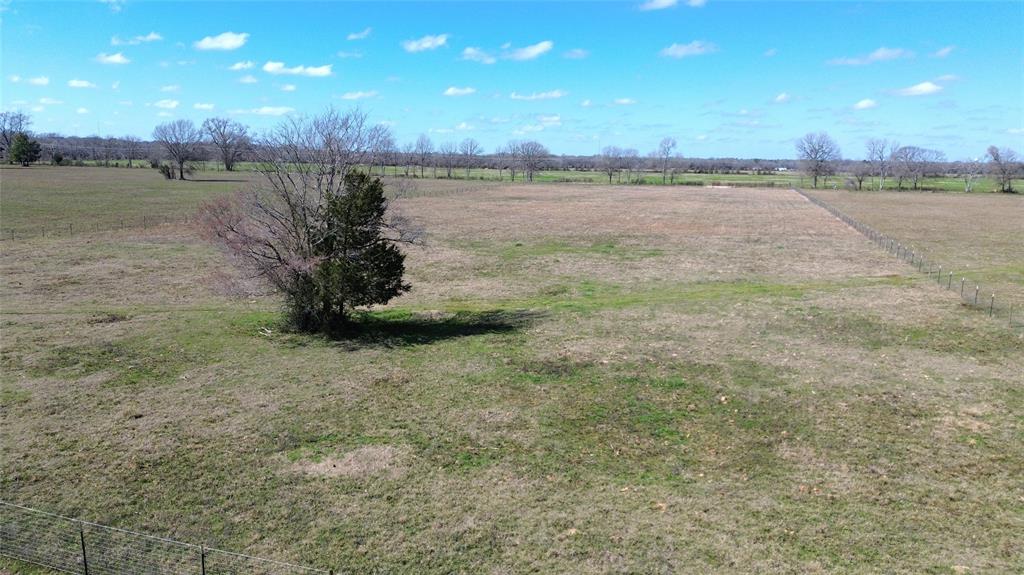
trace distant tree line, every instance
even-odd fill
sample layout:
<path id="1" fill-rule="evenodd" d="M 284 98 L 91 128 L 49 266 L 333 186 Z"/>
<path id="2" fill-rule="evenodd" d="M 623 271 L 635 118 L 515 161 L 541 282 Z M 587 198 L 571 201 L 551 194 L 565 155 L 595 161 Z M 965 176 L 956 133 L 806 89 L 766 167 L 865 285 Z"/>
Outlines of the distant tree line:
<path id="1" fill-rule="evenodd" d="M 497 169 L 499 179 L 533 181 L 535 174 L 544 169 L 602 173 L 610 183 L 638 183 L 654 172 L 664 184 L 674 184 L 686 174 L 745 174 L 768 175 L 800 170 L 810 178 L 812 187 L 831 180 L 833 185 L 860 190 L 870 181 L 881 190 L 889 180 L 899 189 L 919 189 L 924 178 L 941 176 L 961 178 L 965 190 L 970 192 L 981 177 L 990 175 L 1002 191 L 1013 192 L 1013 180 L 1024 177 L 1024 167 L 1013 150 L 991 146 L 981 158 L 950 161 L 940 151 L 873 138 L 865 143 L 864 160 L 843 159 L 838 144 L 824 132 L 808 134 L 796 141 L 797 159 L 723 158 L 685 157 L 674 138 L 666 136 L 646 155 L 635 148 L 605 147 L 596 155 L 554 155 L 543 145 L 535 140 L 510 141 L 489 153 L 474 138 L 436 143 L 424 133 L 414 141 L 399 145 L 391 131 L 384 125 L 365 126 L 367 150 L 364 164 L 372 172 L 400 177 L 472 177 L 473 168 Z M 50 133 L 30 134 L 31 117 L 21 112 L 0 113 L 0 146 L 4 161 L 11 162 L 15 136 L 23 134 L 38 145 L 38 155 L 28 163 L 40 161 L 58 164 L 145 165 L 161 170 L 167 178 L 185 178 L 197 162 L 217 161 L 231 172 L 240 164 L 260 159 L 259 144 L 245 125 L 228 118 L 209 118 L 198 126 L 186 119 L 158 125 L 148 142 L 136 137 L 75 137 Z"/>

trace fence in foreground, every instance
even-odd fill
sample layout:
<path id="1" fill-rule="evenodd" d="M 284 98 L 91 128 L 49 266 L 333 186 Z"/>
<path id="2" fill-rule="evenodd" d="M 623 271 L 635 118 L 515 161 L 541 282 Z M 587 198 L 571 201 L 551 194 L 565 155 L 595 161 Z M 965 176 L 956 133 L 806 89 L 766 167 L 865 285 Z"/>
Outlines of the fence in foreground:
<path id="1" fill-rule="evenodd" d="M 266 575 L 290 575 L 333 574 L 333 571 L 321 570 L 177 541 L 74 519 L 0 501 L 0 555 L 60 572 L 82 575 L 237 575 L 245 574 Z"/>
<path id="2" fill-rule="evenodd" d="M 1012 327 L 1024 328 L 1024 305 L 1016 304 L 1007 298 L 997 298 L 996 294 L 963 276 L 958 274 L 949 266 L 944 266 L 896 240 L 853 218 L 830 204 L 799 189 L 793 189 L 798 193 L 811 202 L 826 210 L 894 256 L 908 263 L 933 280 L 941 287 L 948 290 L 958 292 L 964 304 L 982 311 L 990 316 L 1006 319 Z"/>

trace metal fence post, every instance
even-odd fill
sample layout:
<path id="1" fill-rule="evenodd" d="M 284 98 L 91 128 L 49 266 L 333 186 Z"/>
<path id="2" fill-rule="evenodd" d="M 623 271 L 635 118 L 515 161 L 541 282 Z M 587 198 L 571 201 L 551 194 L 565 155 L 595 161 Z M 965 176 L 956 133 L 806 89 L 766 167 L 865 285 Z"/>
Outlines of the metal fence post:
<path id="1" fill-rule="evenodd" d="M 206 554 L 205 547 L 203 544 L 201 547 L 201 575 L 206 575 L 206 569 L 205 562 Z"/>
<path id="2" fill-rule="evenodd" d="M 953 274 L 950 270 L 949 275 L 948 283 L 947 288 L 947 289 L 951 289 L 951 283 Z"/>
<path id="3" fill-rule="evenodd" d="M 88 575 L 89 573 L 87 559 L 86 546 L 84 534 L 84 529 L 80 524 L 80 539 L 82 555 L 83 569 L 83 574 Z"/>

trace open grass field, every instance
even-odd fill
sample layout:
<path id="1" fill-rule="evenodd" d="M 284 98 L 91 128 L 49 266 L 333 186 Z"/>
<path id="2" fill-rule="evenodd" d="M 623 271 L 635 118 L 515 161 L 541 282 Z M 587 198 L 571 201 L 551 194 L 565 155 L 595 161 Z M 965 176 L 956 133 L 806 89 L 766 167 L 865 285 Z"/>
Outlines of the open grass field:
<path id="1" fill-rule="evenodd" d="M 1024 313 L 1024 196 L 1016 194 L 973 195 L 969 196 L 925 193 L 863 192 L 821 191 L 814 192 L 817 196 L 872 227 L 911 246 L 944 265 L 948 271 L 954 271 L 954 282 L 966 277 L 971 287 L 979 284 L 1001 297 L 1013 299 Z"/>
<path id="2" fill-rule="evenodd" d="M 401 202 L 401 209 L 428 230 L 427 244 L 407 251 L 411 293 L 369 314 L 359 335 L 341 341 L 289 333 L 279 328 L 276 300 L 228 266 L 225 257 L 182 225 L 0 242 L 0 430 L 2 499 L 107 524 L 340 571 L 401 573 L 678 573 L 682 572 L 1007 573 L 1024 571 L 1024 375 L 1024 335 L 971 310 L 797 194 L 784 189 L 571 185 L 493 185 L 442 182 Z M 182 211 L 231 185 L 164 182 L 151 170 L 101 170 L 130 178 L 81 196 L 83 167 L 4 175 L 1 216 L 24 222 L 58 218 L 64 205 L 106 218 L 151 204 Z M 976 217 L 1006 218 L 1006 198 L 989 195 L 965 198 Z M 931 207 L 924 199 L 904 206 L 913 231 Z M 826 196 L 860 218 L 887 209 L 846 204 Z M 1002 247 L 1004 265 L 1021 266 L 1021 253 Z M 949 242 L 950 260 L 992 262 L 957 252 Z"/>

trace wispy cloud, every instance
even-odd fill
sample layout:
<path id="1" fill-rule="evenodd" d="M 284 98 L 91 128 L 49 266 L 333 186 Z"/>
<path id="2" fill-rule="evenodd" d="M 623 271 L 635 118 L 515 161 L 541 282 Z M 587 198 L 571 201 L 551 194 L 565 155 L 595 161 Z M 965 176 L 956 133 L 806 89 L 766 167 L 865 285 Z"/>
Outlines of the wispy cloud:
<path id="1" fill-rule="evenodd" d="M 954 51 L 956 47 L 954 45 L 950 45 L 939 49 L 931 54 L 936 58 L 944 58 L 950 55 Z"/>
<path id="2" fill-rule="evenodd" d="M 94 88 L 97 86 L 92 82 L 88 81 L 79 79 L 72 79 L 67 82 L 68 87 L 79 89 L 90 88 Z"/>
<path id="3" fill-rule="evenodd" d="M 262 68 L 264 72 L 276 75 L 297 75 L 313 77 L 324 77 L 332 75 L 332 64 L 313 67 L 309 67 L 301 65 L 287 68 L 283 62 L 267 61 Z"/>
<path id="4" fill-rule="evenodd" d="M 215 105 L 211 103 L 196 103 L 192 105 L 194 109 L 207 111 L 215 109 Z"/>
<path id="5" fill-rule="evenodd" d="M 914 56 L 913 52 L 900 48 L 889 48 L 883 46 L 864 56 L 835 58 L 827 62 L 831 65 L 860 66 L 877 62 L 888 61 L 899 59 L 910 58 Z"/>
<path id="6" fill-rule="evenodd" d="M 118 13 L 122 10 L 125 0 L 99 0 L 100 3 L 108 6 L 111 12 Z"/>
<path id="7" fill-rule="evenodd" d="M 764 58 L 765 57 L 773 57 L 777 55 L 779 51 L 775 48 L 771 48 L 767 50 L 763 53 Z"/>
<path id="8" fill-rule="evenodd" d="M 153 106 L 164 109 L 176 109 L 179 105 L 179 101 L 171 99 L 164 99 L 154 103 Z"/>
<path id="9" fill-rule="evenodd" d="M 952 82 L 957 81 L 961 78 L 954 74 L 945 74 L 938 76 L 935 80 L 938 82 Z"/>
<path id="10" fill-rule="evenodd" d="M 356 100 L 372 98 L 378 95 L 379 92 L 371 90 L 372 91 L 358 91 L 348 92 L 341 95 L 340 98 L 344 100 Z"/>
<path id="11" fill-rule="evenodd" d="M 613 100 L 614 105 L 632 105 L 637 103 L 636 99 L 628 98 L 618 98 Z"/>
<path id="12" fill-rule="evenodd" d="M 522 100 L 529 101 L 554 99 L 561 98 L 567 95 L 569 93 L 559 89 L 555 90 L 525 95 L 516 92 L 512 92 L 509 97 L 514 100 Z"/>
<path id="13" fill-rule="evenodd" d="M 872 99 L 862 99 L 853 105 L 854 110 L 865 110 L 874 108 L 878 105 L 876 101 Z"/>
<path id="14" fill-rule="evenodd" d="M 39 98 L 39 103 L 45 105 L 58 105 L 63 104 L 63 101 L 47 97 Z"/>
<path id="15" fill-rule="evenodd" d="M 263 106 L 258 108 L 246 109 L 240 109 L 230 110 L 229 113 L 234 114 L 246 114 L 268 116 L 282 116 L 293 112 L 296 110 L 291 107 L 279 106 Z"/>
<path id="16" fill-rule="evenodd" d="M 679 0 L 649 0 L 643 3 L 639 7 L 640 10 L 645 11 L 659 10 L 669 8 L 677 5 Z M 706 4 L 706 0 L 686 0 L 685 4 L 690 7 L 694 7 L 695 8 L 704 6 Z"/>
<path id="17" fill-rule="evenodd" d="M 236 63 L 229 67 L 229 70 L 236 71 L 247 70 L 252 68 L 255 66 L 255 62 L 251 61 L 241 61 Z"/>
<path id="18" fill-rule="evenodd" d="M 338 57 L 342 59 L 358 59 L 363 57 L 362 52 L 354 51 L 339 51 L 337 54 Z"/>
<path id="19" fill-rule="evenodd" d="M 778 104 L 788 103 L 792 99 L 791 95 L 785 92 L 777 94 L 773 100 L 773 101 Z"/>
<path id="20" fill-rule="evenodd" d="M 554 45 L 553 41 L 545 40 L 532 45 L 521 48 L 509 50 L 503 54 L 503 58 L 520 61 L 531 60 L 536 58 L 550 51 Z"/>
<path id="21" fill-rule="evenodd" d="M 493 64 L 496 62 L 496 58 L 479 48 L 475 47 L 468 47 L 463 50 L 461 58 L 465 60 L 478 62 L 486 64 Z"/>
<path id="22" fill-rule="evenodd" d="M 564 58 L 578 60 L 587 58 L 589 55 L 589 51 L 580 48 L 576 48 L 566 51 L 563 55 Z"/>
<path id="23" fill-rule="evenodd" d="M 37 76 L 39 77 L 28 78 L 26 81 L 28 84 L 38 86 L 45 86 L 49 85 L 50 81 L 49 77 L 43 76 Z"/>
<path id="24" fill-rule="evenodd" d="M 194 43 L 194 47 L 199 50 L 234 50 L 243 46 L 247 41 L 250 34 L 246 33 L 225 32 L 215 36 L 207 36 Z"/>
<path id="25" fill-rule="evenodd" d="M 160 88 L 161 93 L 162 92 L 176 92 L 180 91 L 180 85 L 173 84 L 171 85 L 165 85 Z"/>
<path id="26" fill-rule="evenodd" d="M 251 75 L 245 75 L 239 79 L 239 82 L 245 84 L 254 84 L 258 83 L 258 79 Z"/>
<path id="27" fill-rule="evenodd" d="M 293 84 L 285 84 L 281 86 L 281 90 L 285 92 L 292 92 L 296 91 L 297 87 Z"/>
<path id="28" fill-rule="evenodd" d="M 140 44 L 163 40 L 163 38 L 159 33 L 151 32 L 149 34 L 143 35 L 139 35 L 126 39 L 122 39 L 117 36 L 111 37 L 111 46 L 132 45 L 138 45 Z"/>
<path id="29" fill-rule="evenodd" d="M 84 107 L 80 107 L 76 109 L 76 113 L 79 114 L 88 114 L 89 112 L 90 111 L 86 108 Z"/>
<path id="30" fill-rule="evenodd" d="M 372 31 L 372 27 L 368 27 L 363 30 L 359 32 L 352 32 L 347 35 L 346 39 L 350 41 L 361 40 L 366 38 L 370 35 Z"/>
<path id="31" fill-rule="evenodd" d="M 472 87 L 461 87 L 451 86 L 444 91 L 442 95 L 449 96 L 464 96 L 476 93 L 476 89 Z"/>
<path id="32" fill-rule="evenodd" d="M 901 96 L 917 96 L 934 94 L 942 91 L 942 87 L 930 81 L 926 81 L 906 88 L 895 90 L 894 93 Z"/>
<path id="33" fill-rule="evenodd" d="M 449 34 L 440 34 L 438 35 L 428 35 L 418 39 L 410 40 L 406 40 L 401 43 L 402 47 L 408 52 L 413 53 L 429 50 L 433 50 L 446 45 Z"/>
<path id="34" fill-rule="evenodd" d="M 687 44 L 682 44 L 674 43 L 667 47 L 661 50 L 660 54 L 666 57 L 681 58 L 708 54 L 718 52 L 718 47 L 712 43 L 699 40 L 695 40 Z"/>
<path id="35" fill-rule="evenodd" d="M 591 100 L 590 99 L 586 99 L 582 101 L 581 100 L 580 106 L 585 108 L 589 108 L 593 105 Z"/>
<path id="36" fill-rule="evenodd" d="M 113 64 L 118 65 L 131 63 L 129 62 L 131 61 L 120 52 L 112 54 L 101 53 L 94 58 L 99 62 L 105 64 Z"/>

